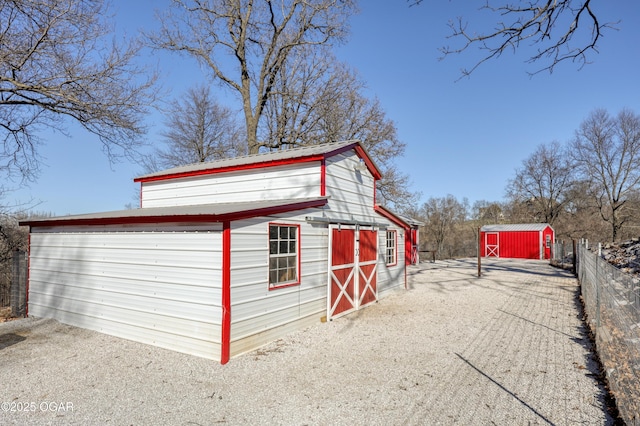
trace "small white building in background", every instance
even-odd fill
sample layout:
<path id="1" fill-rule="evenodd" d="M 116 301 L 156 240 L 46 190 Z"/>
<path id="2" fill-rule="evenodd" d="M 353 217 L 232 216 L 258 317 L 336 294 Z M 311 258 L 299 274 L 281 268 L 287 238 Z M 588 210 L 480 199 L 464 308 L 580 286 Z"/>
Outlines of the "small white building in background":
<path id="1" fill-rule="evenodd" d="M 375 185 L 381 173 L 359 141 L 346 141 L 179 167 L 136 178 L 141 185 L 140 209 L 22 221 L 30 228 L 28 308 L 29 316 L 53 318 L 60 322 L 227 363 L 230 357 L 247 352 L 289 333 L 327 318 L 331 319 L 353 312 L 406 285 L 406 264 L 417 263 L 417 225 L 376 204 Z"/>

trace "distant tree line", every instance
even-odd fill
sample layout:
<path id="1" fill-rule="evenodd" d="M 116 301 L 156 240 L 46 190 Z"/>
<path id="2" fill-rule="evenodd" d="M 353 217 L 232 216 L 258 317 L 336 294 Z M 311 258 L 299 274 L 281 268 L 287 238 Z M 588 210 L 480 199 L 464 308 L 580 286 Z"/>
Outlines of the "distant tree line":
<path id="1" fill-rule="evenodd" d="M 613 118 L 604 110 L 594 111 L 582 124 L 568 146 L 555 142 L 541 146 L 522 165 L 507 186 L 507 202 L 469 202 L 450 196 L 417 204 L 418 195 L 407 190 L 410 178 L 398 170 L 394 160 L 403 154 L 406 146 L 377 98 L 368 96 L 366 84 L 348 64 L 338 61 L 331 49 L 348 38 L 350 17 L 357 12 L 357 0 L 285 0 L 281 2 L 226 0 L 172 0 L 166 9 L 157 11 L 158 30 L 123 39 L 113 37 L 114 21 L 105 0 L 0 1 L 0 223 L 0 248 L 5 254 L 26 244 L 24 232 L 15 230 L 21 213 L 2 205 L 2 193 L 38 178 L 42 129 L 65 132 L 71 122 L 98 136 L 109 159 L 123 155 L 137 159 L 147 171 L 193 163 L 349 139 L 360 139 L 383 171 L 383 179 L 377 184 L 377 201 L 427 222 L 423 239 L 445 257 L 473 254 L 475 229 L 483 223 L 548 222 L 555 226 L 559 236 L 617 240 L 633 233 L 638 221 L 638 115 L 625 109 Z M 505 18 L 499 30 L 470 34 L 463 20 L 451 23 L 453 39 L 464 41 L 462 46 L 442 49 L 444 56 L 478 45 L 487 55 L 463 75 L 468 75 L 481 63 L 519 46 L 520 41 L 531 40 L 541 49 L 530 60 L 551 59 L 547 70 L 566 60 L 586 63 L 586 54 L 594 51 L 602 31 L 611 29 L 616 23 L 600 22 L 590 2 L 535 2 L 525 6 L 500 5 L 481 8 Z M 165 50 L 197 60 L 208 82 L 191 88 L 164 103 L 160 100 L 156 72 L 139 65 L 138 58 L 143 49 Z M 144 119 L 151 108 L 162 108 L 167 115 L 162 143 L 143 156 L 140 152 L 146 131 Z M 211 90 L 218 86 L 235 96 L 237 104 L 221 105 Z M 581 46 L 566 49 L 573 37 L 580 37 L 585 27 L 591 34 Z M 556 26 L 558 21 L 569 23 L 568 27 Z M 422 0 L 407 0 L 416 5 Z"/>
<path id="2" fill-rule="evenodd" d="M 541 145 L 515 169 L 514 177 L 506 184 L 504 202 L 476 201 L 471 207 L 467 199 L 459 200 L 451 195 L 441 198 L 430 198 L 420 206 L 404 212 L 425 222 L 422 239 L 425 243 L 424 249 L 435 250 L 440 258 L 472 256 L 476 254 L 477 240 L 477 228 L 487 224 L 532 223 L 549 223 L 554 227 L 557 239 L 566 241 L 583 238 L 598 242 L 623 240 L 640 235 L 640 116 L 631 110 L 624 109 L 614 116 L 604 109 L 596 109 L 582 122 L 571 140 L 563 144 L 556 141 Z"/>

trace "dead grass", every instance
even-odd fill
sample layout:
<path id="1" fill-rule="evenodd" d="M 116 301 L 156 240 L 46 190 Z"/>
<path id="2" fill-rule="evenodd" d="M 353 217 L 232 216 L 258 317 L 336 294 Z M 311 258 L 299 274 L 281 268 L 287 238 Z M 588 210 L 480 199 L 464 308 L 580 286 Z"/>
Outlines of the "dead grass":
<path id="1" fill-rule="evenodd" d="M 14 320 L 17 318 L 12 317 L 12 312 L 11 307 L 3 307 L 5 308 L 0 308 L 0 323 Z"/>

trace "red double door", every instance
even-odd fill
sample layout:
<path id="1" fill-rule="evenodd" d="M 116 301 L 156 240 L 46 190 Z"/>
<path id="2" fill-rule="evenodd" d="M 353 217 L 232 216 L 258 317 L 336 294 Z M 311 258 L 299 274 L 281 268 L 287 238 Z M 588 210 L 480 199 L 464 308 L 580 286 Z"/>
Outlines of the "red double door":
<path id="1" fill-rule="evenodd" d="M 377 264 L 378 234 L 377 230 L 366 230 L 343 227 L 330 227 L 329 263 L 330 267 L 329 275 L 328 320 L 356 310 L 377 300 Z"/>

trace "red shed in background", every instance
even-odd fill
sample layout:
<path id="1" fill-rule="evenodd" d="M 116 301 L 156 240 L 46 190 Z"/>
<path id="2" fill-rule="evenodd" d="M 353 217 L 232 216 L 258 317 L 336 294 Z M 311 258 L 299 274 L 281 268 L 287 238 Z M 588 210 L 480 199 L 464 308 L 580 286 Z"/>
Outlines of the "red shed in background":
<path id="1" fill-rule="evenodd" d="M 482 227 L 480 231 L 481 249 L 481 256 L 486 257 L 512 258 L 535 259 L 551 259 L 551 246 L 555 238 L 555 234 L 553 228 L 548 224 L 520 224 L 498 225 L 486 225 Z"/>

